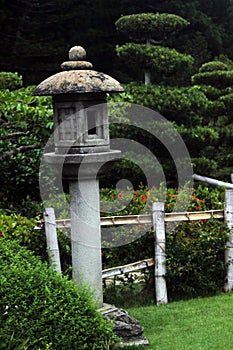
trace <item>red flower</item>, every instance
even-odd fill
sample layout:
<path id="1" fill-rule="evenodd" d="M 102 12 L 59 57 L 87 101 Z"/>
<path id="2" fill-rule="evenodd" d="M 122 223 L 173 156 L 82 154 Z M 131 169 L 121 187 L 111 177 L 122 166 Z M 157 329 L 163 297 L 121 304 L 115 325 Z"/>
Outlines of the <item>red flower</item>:
<path id="1" fill-rule="evenodd" d="M 3 233 L 1 231 L 0 233 L 0 237 L 3 237 Z"/>
<path id="2" fill-rule="evenodd" d="M 119 193 L 118 196 L 118 198 L 123 198 L 123 194 L 121 193 Z"/>
<path id="3" fill-rule="evenodd" d="M 147 201 L 147 197 L 144 195 L 139 196 L 141 197 L 142 201 L 142 202 L 146 202 Z"/>

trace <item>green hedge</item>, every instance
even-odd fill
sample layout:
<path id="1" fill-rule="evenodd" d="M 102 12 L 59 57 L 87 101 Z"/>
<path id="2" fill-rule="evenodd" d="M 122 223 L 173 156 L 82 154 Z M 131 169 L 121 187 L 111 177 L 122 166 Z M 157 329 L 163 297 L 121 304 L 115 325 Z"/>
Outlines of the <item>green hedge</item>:
<path id="1" fill-rule="evenodd" d="M 218 220 L 214 219 L 212 220 L 206 220 L 190 223 L 183 223 L 178 226 L 174 232 L 167 234 L 166 241 L 166 251 L 167 261 L 166 259 L 167 271 L 166 278 L 169 296 L 170 299 L 174 299 L 188 297 L 195 297 L 215 294 L 223 290 L 225 280 L 227 273 L 227 265 L 224 260 L 225 248 L 228 237 L 228 230 L 226 225 Z"/>
<path id="2" fill-rule="evenodd" d="M 74 282 L 68 280 L 55 272 L 26 249 L 19 246 L 17 243 L 0 238 L 1 272 L 0 295 L 1 295 L 0 306 L 1 310 L 0 317 L 1 328 L 0 335 L 0 350 L 13 349 L 31 349 L 35 350 L 40 349 L 49 349 L 53 350 L 58 349 L 70 350 L 95 349 L 108 349 L 108 344 L 114 342 L 115 335 L 113 335 L 112 326 L 98 311 L 87 288 L 83 286 L 78 288 Z"/>
<path id="3" fill-rule="evenodd" d="M 19 88 L 22 87 L 23 84 L 22 79 L 22 75 L 21 77 L 18 73 L 8 72 L 0 72 L 0 89 L 5 89 L 14 90 Z"/>

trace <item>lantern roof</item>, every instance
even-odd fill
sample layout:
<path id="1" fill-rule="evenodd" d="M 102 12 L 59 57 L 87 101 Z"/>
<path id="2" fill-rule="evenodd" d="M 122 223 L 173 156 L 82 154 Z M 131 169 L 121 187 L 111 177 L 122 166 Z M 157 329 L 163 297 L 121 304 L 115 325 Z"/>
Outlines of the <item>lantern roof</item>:
<path id="1" fill-rule="evenodd" d="M 35 95 L 44 96 L 48 95 L 69 94 L 76 94 L 110 92 L 123 92 L 124 90 L 118 81 L 106 74 L 92 70 L 92 63 L 85 61 L 86 55 L 86 51 L 80 46 L 75 46 L 70 49 L 69 54 L 69 61 L 62 63 L 61 67 L 64 71 L 55 74 L 41 82 L 36 88 L 33 93 Z"/>

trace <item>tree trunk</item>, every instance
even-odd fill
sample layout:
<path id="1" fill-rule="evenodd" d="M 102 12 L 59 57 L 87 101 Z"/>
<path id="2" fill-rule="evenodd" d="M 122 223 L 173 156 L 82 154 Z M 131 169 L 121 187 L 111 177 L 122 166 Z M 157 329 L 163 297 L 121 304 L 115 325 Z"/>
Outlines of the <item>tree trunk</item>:
<path id="1" fill-rule="evenodd" d="M 151 83 L 151 75 L 149 70 L 145 70 L 144 74 L 145 76 L 145 85 L 147 85 Z M 149 47 L 150 45 L 150 39 L 147 39 L 146 45 Z"/>

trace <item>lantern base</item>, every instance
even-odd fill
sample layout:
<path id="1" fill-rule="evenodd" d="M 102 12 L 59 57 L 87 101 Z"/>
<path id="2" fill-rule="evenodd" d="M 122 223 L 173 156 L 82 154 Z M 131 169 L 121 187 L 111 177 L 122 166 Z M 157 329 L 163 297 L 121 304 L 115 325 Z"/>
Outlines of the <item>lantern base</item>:
<path id="1" fill-rule="evenodd" d="M 98 177 L 105 173 L 107 168 L 112 162 L 121 158 L 121 150 L 110 150 L 109 152 L 105 152 L 82 154 L 64 154 L 48 153 L 44 154 L 45 160 L 49 164 L 59 172 L 62 173 L 62 179 L 70 181 L 76 181 L 77 179 Z"/>

